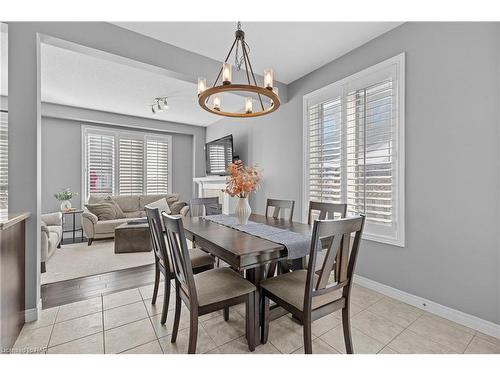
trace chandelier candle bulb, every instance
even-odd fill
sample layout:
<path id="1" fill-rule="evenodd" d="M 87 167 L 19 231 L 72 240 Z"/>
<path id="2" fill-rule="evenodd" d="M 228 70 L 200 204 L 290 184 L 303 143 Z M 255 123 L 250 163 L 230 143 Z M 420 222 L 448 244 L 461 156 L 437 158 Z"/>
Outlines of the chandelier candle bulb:
<path id="1" fill-rule="evenodd" d="M 207 82 L 206 78 L 200 77 L 198 79 L 198 95 L 199 95 L 205 91 L 207 87 Z"/>
<path id="2" fill-rule="evenodd" d="M 221 107 L 221 100 L 219 96 L 215 96 L 213 100 L 213 106 L 214 110 L 220 111 Z"/>
<path id="3" fill-rule="evenodd" d="M 273 89 L 273 70 L 271 69 L 265 69 L 264 72 L 264 87 L 268 89 Z"/>
<path id="4" fill-rule="evenodd" d="M 232 76 L 232 69 L 231 64 L 227 63 L 223 63 L 222 74 L 223 79 L 223 83 L 224 85 L 228 85 L 231 84 Z"/>
<path id="5" fill-rule="evenodd" d="M 252 98 L 247 97 L 245 100 L 245 111 L 248 115 L 248 113 L 252 113 L 253 109 L 253 103 Z"/>

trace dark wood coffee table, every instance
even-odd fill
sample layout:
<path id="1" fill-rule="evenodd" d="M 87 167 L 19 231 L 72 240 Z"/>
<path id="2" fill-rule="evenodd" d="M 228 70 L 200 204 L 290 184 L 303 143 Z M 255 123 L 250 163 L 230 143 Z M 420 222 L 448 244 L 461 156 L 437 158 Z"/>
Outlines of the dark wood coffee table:
<path id="1" fill-rule="evenodd" d="M 123 253 L 144 252 L 148 252 L 152 251 L 152 247 L 148 225 L 146 221 L 145 223 L 124 223 L 115 228 L 115 237 L 114 250 L 115 254 Z"/>

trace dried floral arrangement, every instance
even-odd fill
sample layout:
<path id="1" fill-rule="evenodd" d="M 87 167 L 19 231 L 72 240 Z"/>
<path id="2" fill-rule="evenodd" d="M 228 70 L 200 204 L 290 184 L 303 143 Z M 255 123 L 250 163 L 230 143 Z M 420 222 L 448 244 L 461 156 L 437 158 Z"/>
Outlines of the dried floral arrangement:
<path id="1" fill-rule="evenodd" d="M 257 190 L 262 183 L 263 179 L 261 169 L 256 166 L 245 166 L 241 160 L 237 160 L 229 165 L 228 170 L 229 174 L 226 183 L 226 187 L 223 191 L 233 197 L 247 198 L 249 194 Z"/>

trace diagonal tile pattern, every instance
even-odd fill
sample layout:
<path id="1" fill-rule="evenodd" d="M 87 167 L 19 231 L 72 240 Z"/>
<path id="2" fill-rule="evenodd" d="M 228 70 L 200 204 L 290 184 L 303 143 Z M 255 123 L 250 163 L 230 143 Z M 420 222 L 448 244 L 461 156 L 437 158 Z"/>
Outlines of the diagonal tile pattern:
<path id="1" fill-rule="evenodd" d="M 178 338 L 174 345 L 170 341 L 172 331 L 175 299 L 171 297 L 166 325 L 160 323 L 163 298 L 163 287 L 160 288 L 156 305 L 151 305 L 153 285 L 123 291 L 49 309 L 42 311 L 38 321 L 25 324 L 13 350 L 18 353 L 100 354 L 109 353 L 138 354 L 163 354 L 186 353 L 189 334 L 189 311 L 183 307 Z M 426 312 L 355 284 L 352 292 L 351 313 L 351 331 L 355 353 L 403 354 L 418 353 L 491 353 L 500 354 L 500 339 L 492 337 Z M 221 312 L 217 312 L 200 317 L 197 353 L 224 354 L 238 354 L 249 353 L 245 335 L 244 304 L 231 308 L 229 322 L 224 322 Z M 292 320 L 289 315 L 270 322 L 269 343 L 257 347 L 254 354 L 304 353 L 302 327 Z M 322 354 L 346 353 L 340 312 L 338 311 L 313 322 L 313 353 Z"/>

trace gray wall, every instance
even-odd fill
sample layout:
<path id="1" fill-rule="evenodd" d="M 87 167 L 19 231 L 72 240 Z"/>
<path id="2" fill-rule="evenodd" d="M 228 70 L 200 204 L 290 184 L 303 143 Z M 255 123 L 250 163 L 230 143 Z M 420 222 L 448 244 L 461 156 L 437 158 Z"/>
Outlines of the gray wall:
<path id="1" fill-rule="evenodd" d="M 207 141 L 232 132 L 235 137 L 236 150 L 245 161 L 260 164 L 264 170 L 264 188 L 254 196 L 253 209 L 263 213 L 266 196 L 297 200 L 295 219 L 300 220 L 302 205 L 302 103 L 303 95 L 400 53 L 406 51 L 406 247 L 402 248 L 369 241 L 363 242 L 357 269 L 358 274 L 387 285 L 493 322 L 500 323 L 499 300 L 499 150 L 499 56 L 500 36 L 498 23 L 406 23 L 290 84 L 288 88 L 288 102 L 274 114 L 262 118 L 239 120 L 224 120 L 207 128 Z"/>
<path id="2" fill-rule="evenodd" d="M 60 202 L 53 197 L 54 193 L 63 189 L 68 188 L 79 193 L 78 197 L 72 199 L 72 206 L 81 208 L 82 184 L 82 137 L 81 129 L 82 121 L 42 117 L 42 214 L 59 210 Z M 180 194 L 183 201 L 192 198 L 193 158 L 193 135 L 188 134 L 170 133 L 161 132 L 172 136 L 172 191 Z M 120 127 L 107 125 L 101 127 L 106 128 L 144 131 L 142 118 L 131 118 L 130 120 L 136 123 L 137 129 L 127 129 Z M 105 114 L 101 112 L 102 121 L 108 120 L 114 114 Z M 96 124 L 86 122 L 85 124 L 96 126 Z"/>

